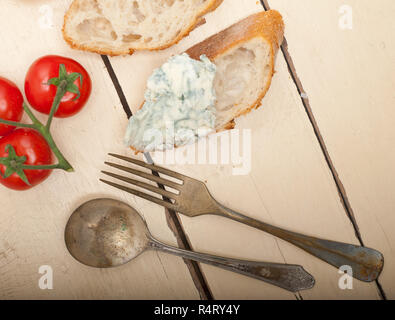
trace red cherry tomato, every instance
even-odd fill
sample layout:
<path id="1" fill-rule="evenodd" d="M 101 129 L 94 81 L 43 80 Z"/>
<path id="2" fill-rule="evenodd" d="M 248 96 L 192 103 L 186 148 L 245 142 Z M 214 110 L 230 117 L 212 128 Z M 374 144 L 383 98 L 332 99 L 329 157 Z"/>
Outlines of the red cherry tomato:
<path id="1" fill-rule="evenodd" d="M 26 162 L 23 164 L 30 165 L 49 165 L 53 164 L 53 157 L 51 149 L 44 138 L 35 130 L 28 128 L 19 128 L 8 135 L 0 139 L 0 157 L 7 157 L 9 153 L 5 150 L 7 145 L 12 145 L 14 148 L 17 156 L 26 156 Z M 18 175 L 17 173 L 13 173 L 10 177 L 6 178 L 0 177 L 0 183 L 11 189 L 18 190 L 27 190 L 37 185 L 45 180 L 49 176 L 52 171 L 50 170 L 26 170 L 24 172 L 28 180 L 31 185 L 27 185 Z M 0 164 L 0 172 L 4 175 L 6 169 L 4 165 Z"/>
<path id="2" fill-rule="evenodd" d="M 19 122 L 21 120 L 23 113 L 23 97 L 20 91 L 14 83 L 0 76 L 0 118 L 6 120 Z M 0 124 L 0 136 L 4 136 L 13 131 L 16 127 Z"/>
<path id="3" fill-rule="evenodd" d="M 50 79 L 59 77 L 59 67 L 62 63 L 65 67 L 68 74 L 76 72 L 81 74 L 83 78 L 82 87 L 79 78 L 73 83 L 80 89 L 80 97 L 76 100 L 77 94 L 69 92 L 66 93 L 61 101 L 58 111 L 55 113 L 55 117 L 63 118 L 72 116 L 79 112 L 85 105 L 91 93 L 91 79 L 84 67 L 74 60 L 64 57 L 52 55 L 48 55 L 40 58 L 31 65 L 26 76 L 25 83 L 25 92 L 27 100 L 33 108 L 42 113 L 49 114 L 51 109 L 52 105 L 57 89 L 56 85 L 48 85 L 47 83 Z"/>

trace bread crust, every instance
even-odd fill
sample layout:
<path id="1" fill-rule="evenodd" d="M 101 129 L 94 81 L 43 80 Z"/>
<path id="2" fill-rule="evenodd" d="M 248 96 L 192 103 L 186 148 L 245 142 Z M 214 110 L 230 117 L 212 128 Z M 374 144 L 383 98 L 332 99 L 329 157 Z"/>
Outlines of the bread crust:
<path id="1" fill-rule="evenodd" d="M 197 44 L 186 51 L 189 56 L 194 59 L 199 60 L 201 55 L 205 54 L 211 61 L 215 63 L 215 59 L 226 53 L 234 48 L 255 38 L 261 38 L 269 44 L 271 52 L 270 62 L 271 68 L 269 80 L 256 101 L 248 108 L 243 110 L 234 116 L 234 118 L 227 123 L 221 128 L 217 128 L 217 132 L 234 129 L 235 125 L 235 118 L 248 113 L 252 110 L 259 107 L 271 84 L 272 78 L 275 72 L 274 68 L 276 55 L 282 43 L 284 35 L 284 23 L 281 14 L 275 10 L 270 10 L 254 14 Z M 133 146 L 129 147 L 137 154 L 144 151 L 136 150 Z M 139 109 L 145 104 L 142 102 Z"/>
<path id="2" fill-rule="evenodd" d="M 224 0 L 210 0 L 205 9 L 197 15 L 195 19 L 191 21 L 190 25 L 174 39 L 170 42 L 162 46 L 154 48 L 144 48 L 134 49 L 130 48 L 127 50 L 111 50 L 103 49 L 98 46 L 88 46 L 82 45 L 74 41 L 66 32 L 66 25 L 74 11 L 76 10 L 80 0 L 74 0 L 70 6 L 64 17 L 64 21 L 62 31 L 63 36 L 65 40 L 71 48 L 86 51 L 94 52 L 99 54 L 112 56 L 125 55 L 132 55 L 136 51 L 144 50 L 153 51 L 163 50 L 168 48 L 176 44 L 185 37 L 189 35 L 194 29 L 205 23 L 203 16 L 210 12 L 215 10 Z"/>
<path id="3" fill-rule="evenodd" d="M 271 84 L 272 77 L 275 72 L 274 68 L 276 55 L 283 40 L 284 32 L 284 23 L 281 14 L 275 10 L 270 10 L 254 14 L 201 42 L 186 51 L 191 58 L 198 60 L 203 53 L 212 61 L 236 47 L 254 38 L 260 37 L 270 45 L 271 51 L 271 73 L 268 82 L 258 98 L 250 107 L 236 114 L 234 118 L 216 132 L 233 129 L 235 125 L 234 119 L 259 107 Z"/>

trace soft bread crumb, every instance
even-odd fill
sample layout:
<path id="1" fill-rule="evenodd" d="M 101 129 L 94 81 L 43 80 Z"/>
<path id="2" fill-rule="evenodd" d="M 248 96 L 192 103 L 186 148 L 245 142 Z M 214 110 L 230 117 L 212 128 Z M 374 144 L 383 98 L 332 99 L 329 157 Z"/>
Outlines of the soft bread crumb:
<path id="1" fill-rule="evenodd" d="M 284 24 L 280 13 L 274 10 L 270 10 L 252 15 L 191 48 L 187 52 L 192 58 L 197 59 L 202 54 L 206 54 L 217 67 L 217 72 L 214 84 L 217 98 L 216 108 L 217 114 L 216 127 L 217 131 L 232 129 L 235 125 L 234 119 L 260 106 L 262 100 L 270 86 L 274 70 L 275 56 L 283 40 Z"/>
<path id="2" fill-rule="evenodd" d="M 229 122 L 236 117 L 241 114 L 252 105 L 253 105 L 264 89 L 271 76 L 271 67 L 270 46 L 259 38 L 255 38 L 235 48 L 215 60 L 217 70 L 214 87 L 216 92 L 217 99 L 216 110 L 217 112 L 216 127 L 219 131 Z"/>
<path id="3" fill-rule="evenodd" d="M 85 50 L 112 55 L 129 54 L 136 50 L 156 50 L 166 48 L 177 42 L 185 36 L 193 29 L 204 21 L 202 17 L 206 13 L 215 9 L 223 0 L 142 0 L 74 0 L 65 16 L 63 31 L 64 38 L 72 47 Z"/>

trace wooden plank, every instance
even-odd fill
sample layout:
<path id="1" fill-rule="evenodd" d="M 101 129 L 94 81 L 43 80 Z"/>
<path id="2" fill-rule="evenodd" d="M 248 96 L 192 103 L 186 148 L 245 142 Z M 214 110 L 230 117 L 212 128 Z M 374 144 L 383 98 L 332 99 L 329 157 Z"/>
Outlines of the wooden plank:
<path id="1" fill-rule="evenodd" d="M 174 165 L 168 167 L 207 182 L 209 188 L 218 201 L 250 216 L 307 234 L 354 243 L 358 243 L 352 226 L 344 211 L 330 172 L 306 114 L 295 86 L 288 72 L 284 58 L 280 54 L 277 63 L 277 72 L 268 95 L 264 100 L 264 106 L 237 121 L 237 129 L 252 129 L 252 170 L 249 175 L 241 176 L 232 175 L 232 165 Z M 362 298 L 379 298 L 375 285 L 354 281 L 354 290 L 341 290 L 338 285 L 339 275 L 336 269 L 290 245 L 261 232 L 218 217 L 205 216 L 197 218 L 182 217 L 183 225 L 195 250 L 240 258 L 301 264 L 316 277 L 317 283 L 314 289 L 302 292 L 303 298 Z M 160 66 L 170 55 L 182 52 L 187 48 L 252 13 L 263 10 L 258 1 L 225 0 L 221 6 L 207 17 L 207 23 L 193 32 L 176 46 L 161 52 L 139 52 L 130 57 L 118 57 L 110 58 L 131 107 L 135 112 L 142 101 L 146 81 L 154 68 Z M 295 296 L 285 291 L 258 281 L 210 267 L 201 265 L 215 298 L 222 299 L 250 298 L 255 299 L 294 299 Z"/>
<path id="2" fill-rule="evenodd" d="M 181 259 L 151 251 L 143 254 L 134 261 L 121 267 L 105 270 L 91 268 L 81 265 L 68 254 L 63 237 L 65 224 L 72 211 L 86 200 L 98 197 L 111 197 L 122 200 L 133 206 L 145 217 L 153 234 L 169 244 L 176 245 L 176 239 L 168 227 L 161 208 L 110 189 L 99 183 L 99 170 L 103 169 L 107 151 L 125 153 L 122 138 L 127 119 L 100 56 L 71 50 L 64 42 L 60 32 L 64 13 L 70 1 L 35 1 L 3 0 L 0 12 L 0 38 L 2 45 L 0 51 L 0 74 L 16 82 L 22 89 L 25 73 L 33 60 L 45 54 L 57 54 L 69 56 L 81 62 L 92 76 L 93 92 L 89 103 L 77 117 L 61 120 L 54 120 L 54 135 L 61 148 L 76 170 L 72 175 L 56 171 L 46 182 L 28 192 L 14 192 L 2 187 L 0 191 L 0 299 L 23 299 L 36 298 L 59 299 L 134 299 L 140 298 L 161 299 L 198 299 L 199 295 L 185 265 Z M 37 282 L 42 275 L 38 273 L 40 265 L 49 265 L 54 269 L 54 290 L 41 290 Z"/>
<path id="3" fill-rule="evenodd" d="M 395 176 L 393 165 L 395 158 L 394 146 L 395 134 L 393 127 L 395 116 L 395 90 L 395 48 L 393 15 L 395 11 L 395 2 L 390 0 L 375 1 L 363 0 L 350 0 L 346 2 L 338 0 L 324 0 L 320 1 L 308 0 L 296 1 L 288 0 L 268 0 L 270 6 L 281 10 L 288 25 L 287 32 L 289 51 L 292 57 L 299 77 L 308 96 L 312 110 L 333 163 L 341 180 L 365 245 L 376 248 L 384 254 L 385 264 L 383 273 L 379 280 L 388 298 L 395 299 L 395 256 L 394 251 L 395 237 L 393 231 L 395 220 L 393 213 L 395 202 L 393 195 Z M 347 12 L 352 12 L 352 29 L 341 28 L 347 21 Z"/>

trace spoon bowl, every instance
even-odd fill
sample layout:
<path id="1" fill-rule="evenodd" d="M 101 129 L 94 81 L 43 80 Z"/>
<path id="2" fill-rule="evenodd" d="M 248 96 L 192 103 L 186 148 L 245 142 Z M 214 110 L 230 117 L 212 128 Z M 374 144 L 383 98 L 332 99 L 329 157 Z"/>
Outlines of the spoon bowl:
<path id="1" fill-rule="evenodd" d="M 66 226 L 65 233 L 65 239 L 67 248 L 74 258 L 86 265 L 99 268 L 105 268 L 119 266 L 125 264 L 139 255 L 147 248 L 149 242 L 147 225 L 136 210 L 122 202 L 111 199 L 97 199 L 86 202 L 76 209 L 70 218 Z"/>

